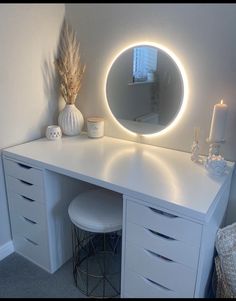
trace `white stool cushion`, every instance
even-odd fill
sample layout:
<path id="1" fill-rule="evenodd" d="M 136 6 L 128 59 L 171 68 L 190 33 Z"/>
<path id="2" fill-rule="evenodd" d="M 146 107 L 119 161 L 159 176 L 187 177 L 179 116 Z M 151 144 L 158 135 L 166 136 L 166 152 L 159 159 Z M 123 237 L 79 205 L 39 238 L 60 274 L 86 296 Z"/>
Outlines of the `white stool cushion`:
<path id="1" fill-rule="evenodd" d="M 69 216 L 73 224 L 82 229 L 87 231 L 100 233 L 104 233 L 116 231 L 122 229 L 122 208 L 123 202 L 122 197 L 120 194 L 104 189 L 95 189 L 84 192 L 80 194 L 72 200 L 69 206 L 68 210 Z"/>

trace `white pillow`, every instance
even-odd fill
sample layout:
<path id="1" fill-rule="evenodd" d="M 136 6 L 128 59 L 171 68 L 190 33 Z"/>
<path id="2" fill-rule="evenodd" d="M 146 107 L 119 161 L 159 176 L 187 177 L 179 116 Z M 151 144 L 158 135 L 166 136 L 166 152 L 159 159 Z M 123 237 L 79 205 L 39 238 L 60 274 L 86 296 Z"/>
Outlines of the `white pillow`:
<path id="1" fill-rule="evenodd" d="M 236 294 L 236 223 L 234 223 L 230 225 L 225 227 L 218 230 L 216 237 L 216 249 L 218 253 L 220 259 L 222 271 L 224 274 L 226 279 L 234 294 Z"/>

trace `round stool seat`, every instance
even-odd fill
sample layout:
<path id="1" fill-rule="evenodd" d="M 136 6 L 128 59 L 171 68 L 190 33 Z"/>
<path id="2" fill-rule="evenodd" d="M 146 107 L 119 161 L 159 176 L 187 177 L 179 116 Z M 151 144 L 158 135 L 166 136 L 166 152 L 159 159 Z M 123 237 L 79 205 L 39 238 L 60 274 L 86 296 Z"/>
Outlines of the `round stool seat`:
<path id="1" fill-rule="evenodd" d="M 69 216 L 73 224 L 78 227 L 86 231 L 101 233 L 113 232 L 122 229 L 122 197 L 117 193 L 104 189 L 95 189 L 84 192 L 80 194 L 72 200 L 69 206 L 68 210 Z"/>

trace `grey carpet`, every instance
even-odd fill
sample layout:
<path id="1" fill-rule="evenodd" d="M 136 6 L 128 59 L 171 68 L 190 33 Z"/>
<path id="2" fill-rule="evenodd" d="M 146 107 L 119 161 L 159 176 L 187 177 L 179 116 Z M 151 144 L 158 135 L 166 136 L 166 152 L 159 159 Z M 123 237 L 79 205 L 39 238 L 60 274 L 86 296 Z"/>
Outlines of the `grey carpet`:
<path id="1" fill-rule="evenodd" d="M 75 285 L 72 273 L 72 261 L 70 260 L 67 262 L 58 270 L 54 274 L 50 274 L 21 256 L 15 253 L 14 253 L 9 256 L 0 262 L 0 298 L 86 298 L 78 289 Z"/>

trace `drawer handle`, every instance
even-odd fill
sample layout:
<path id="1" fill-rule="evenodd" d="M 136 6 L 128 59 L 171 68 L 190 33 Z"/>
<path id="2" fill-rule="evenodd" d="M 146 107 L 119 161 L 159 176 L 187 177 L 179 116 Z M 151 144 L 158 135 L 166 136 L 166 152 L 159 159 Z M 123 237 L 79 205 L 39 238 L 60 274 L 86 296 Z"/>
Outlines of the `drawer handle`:
<path id="1" fill-rule="evenodd" d="M 32 244 L 36 246 L 38 246 L 38 243 L 37 243 L 26 237 L 25 236 L 25 240 L 26 240 Z"/>
<path id="2" fill-rule="evenodd" d="M 17 162 L 18 165 L 23 168 L 27 169 L 31 169 L 33 167 L 29 166 L 28 166 L 24 164 Z"/>
<path id="3" fill-rule="evenodd" d="M 148 278 L 142 277 L 148 284 L 151 284 L 159 287 L 164 290 L 170 291 L 174 291 L 170 289 L 152 280 Z"/>
<path id="4" fill-rule="evenodd" d="M 36 224 L 38 223 L 30 219 L 23 216 L 24 220 L 32 224 Z"/>
<path id="5" fill-rule="evenodd" d="M 159 236 L 165 239 L 170 240 L 176 240 L 173 238 L 168 236 L 155 231 L 150 229 L 145 229 L 147 230 L 154 235 Z"/>
<path id="6" fill-rule="evenodd" d="M 36 201 L 32 199 L 25 196 L 21 195 L 21 197 L 28 201 L 32 202 Z"/>
<path id="7" fill-rule="evenodd" d="M 177 218 L 178 216 L 168 213 L 162 211 L 151 207 L 147 207 L 154 212 L 165 216 L 171 218 Z"/>
<path id="8" fill-rule="evenodd" d="M 31 186 L 34 184 L 27 182 L 23 180 L 18 180 L 24 184 Z"/>
<path id="9" fill-rule="evenodd" d="M 145 249 L 145 250 L 148 254 L 152 256 L 157 257 L 162 260 L 166 262 L 174 262 L 174 261 L 168 258 L 153 252 L 149 250 Z"/>

